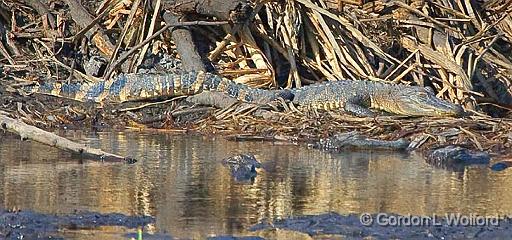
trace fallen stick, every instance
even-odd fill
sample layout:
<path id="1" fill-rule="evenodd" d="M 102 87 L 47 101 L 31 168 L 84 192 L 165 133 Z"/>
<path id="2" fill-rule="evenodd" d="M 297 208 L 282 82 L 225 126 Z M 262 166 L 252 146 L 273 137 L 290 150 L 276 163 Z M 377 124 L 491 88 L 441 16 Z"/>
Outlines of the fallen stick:
<path id="1" fill-rule="evenodd" d="M 8 117 L 0 113 L 0 128 L 6 131 L 19 135 L 22 140 L 30 140 L 54 147 L 63 150 L 77 154 L 83 157 L 97 159 L 103 161 L 124 161 L 128 163 L 135 163 L 136 159 L 121 156 L 105 152 L 99 149 L 89 147 L 84 144 L 80 144 L 59 136 L 57 135 L 27 124 L 19 120 Z"/>

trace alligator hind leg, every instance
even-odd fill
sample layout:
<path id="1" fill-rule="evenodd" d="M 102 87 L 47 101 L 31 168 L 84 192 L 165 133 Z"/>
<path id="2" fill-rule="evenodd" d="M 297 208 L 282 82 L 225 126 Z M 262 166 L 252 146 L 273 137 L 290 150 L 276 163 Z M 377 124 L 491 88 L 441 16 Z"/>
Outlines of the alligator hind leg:
<path id="1" fill-rule="evenodd" d="M 346 112 L 359 117 L 373 117 L 377 115 L 375 112 L 362 105 L 355 103 L 351 102 L 347 102 L 344 107 L 344 109 Z"/>
<path id="2" fill-rule="evenodd" d="M 203 92 L 187 97 L 187 101 L 193 103 L 201 105 L 210 106 L 216 107 L 221 109 L 229 107 L 239 101 L 237 99 L 227 95 L 227 94 L 221 92 L 211 91 L 205 91 L 207 92 Z"/>

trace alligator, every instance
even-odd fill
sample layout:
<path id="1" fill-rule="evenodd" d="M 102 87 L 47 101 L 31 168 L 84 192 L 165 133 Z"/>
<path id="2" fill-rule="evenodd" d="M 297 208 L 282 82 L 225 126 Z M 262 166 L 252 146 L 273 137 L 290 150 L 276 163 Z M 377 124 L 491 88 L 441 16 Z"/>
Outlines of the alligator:
<path id="1" fill-rule="evenodd" d="M 257 174 L 256 168 L 261 168 L 261 163 L 257 161 L 254 155 L 250 154 L 240 154 L 225 159 L 222 161 L 223 165 L 227 167 L 230 171 L 235 181 L 240 182 L 254 181 Z"/>
<path id="2" fill-rule="evenodd" d="M 410 116 L 460 116 L 464 113 L 462 107 L 437 97 L 431 88 L 425 87 L 412 86 L 392 84 L 387 84 L 373 81 L 355 80 L 342 80 L 318 84 L 314 84 L 291 90 L 293 97 L 293 103 L 307 108 L 331 110 L 336 109 L 341 109 L 350 114 L 362 117 L 375 116 L 377 113 L 371 109 L 379 110 L 399 115 Z"/>
<path id="3" fill-rule="evenodd" d="M 67 83 L 49 82 L 39 85 L 26 87 L 27 91 L 53 95 L 70 98 L 81 101 L 106 102 L 121 102 L 142 100 L 154 98 L 167 98 L 186 95 L 192 95 L 206 91 L 218 91 L 244 102 L 259 104 L 266 104 L 280 98 L 291 101 L 303 109 L 319 109 L 332 110 L 339 109 L 354 115 L 363 117 L 376 115 L 378 110 L 405 116 L 461 116 L 464 112 L 460 106 L 436 97 L 434 93 L 430 88 L 380 83 L 372 81 L 346 80 L 316 84 L 294 89 L 271 90 L 255 89 L 211 73 L 199 72 L 187 72 L 156 74 L 121 74 L 107 81 L 99 81 L 95 83 Z"/>
<path id="4" fill-rule="evenodd" d="M 425 159 L 427 163 L 433 166 L 452 171 L 456 172 L 460 172 L 464 170 L 466 166 L 475 165 L 485 165 L 489 164 L 490 160 L 490 156 L 488 153 L 481 151 L 473 151 L 463 147 L 454 145 L 446 145 L 448 146 L 439 147 L 428 151 Z"/>
<path id="5" fill-rule="evenodd" d="M 133 101 L 137 101 L 160 98 L 169 98 L 179 96 L 187 96 L 197 94 L 204 91 L 218 91 L 244 102 L 262 104 L 268 103 L 279 98 L 290 99 L 287 91 L 269 91 L 261 89 L 255 89 L 211 73 L 190 71 L 192 72 L 174 72 L 162 74 L 120 74 L 110 80 L 91 83 L 76 83 L 78 82 L 65 83 L 50 81 L 45 82 L 39 85 L 27 86 L 23 89 L 27 92 L 44 94 L 68 98 L 83 102 L 110 103 L 119 103 Z"/>

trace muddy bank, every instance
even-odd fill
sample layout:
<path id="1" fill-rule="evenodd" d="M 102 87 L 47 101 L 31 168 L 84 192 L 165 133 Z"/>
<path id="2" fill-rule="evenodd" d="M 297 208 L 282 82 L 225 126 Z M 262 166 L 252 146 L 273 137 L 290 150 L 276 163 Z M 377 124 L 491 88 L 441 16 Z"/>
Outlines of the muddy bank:
<path id="1" fill-rule="evenodd" d="M 154 217 L 146 216 L 128 216 L 116 213 L 104 214 L 92 212 L 76 212 L 72 214 L 62 215 L 53 215 L 38 213 L 30 211 L 7 211 L 0 208 L 0 238 L 5 239 L 27 239 L 44 238 L 59 239 L 63 236 L 58 232 L 62 229 L 74 230 L 85 229 L 92 229 L 104 226 L 123 226 L 129 228 L 133 228 L 142 227 L 155 221 Z"/>
<path id="2" fill-rule="evenodd" d="M 499 218 L 490 217 L 486 220 L 478 220 L 477 216 L 466 215 L 461 218 L 469 217 L 467 222 L 461 221 L 457 222 L 455 214 L 453 219 L 447 219 L 444 215 L 430 216 L 418 216 L 387 214 L 376 215 L 378 214 L 369 215 L 373 223 L 363 222 L 360 214 L 342 215 L 333 212 L 325 214 L 297 216 L 276 221 L 257 224 L 248 229 L 251 233 L 244 236 L 236 235 L 226 235 L 212 236 L 208 238 L 214 240 L 255 239 L 276 239 L 285 237 L 295 239 L 413 239 L 505 239 L 512 234 L 512 221 L 509 217 Z M 91 230 L 104 226 L 120 226 L 133 229 L 133 233 L 121 234 L 117 237 L 137 238 L 137 228 L 143 227 L 156 221 L 153 217 L 145 216 L 128 216 L 120 214 L 103 214 L 91 212 L 80 212 L 64 215 L 50 215 L 26 211 L 11 212 L 0 210 L 0 238 L 5 239 L 32 239 L 36 238 L 53 239 L 64 239 L 70 236 L 70 232 L 77 230 Z M 171 233 L 160 233 L 150 234 L 142 233 L 143 239 L 173 239 Z M 394 225 L 396 219 L 401 225 Z"/>
<path id="3" fill-rule="evenodd" d="M 478 221 L 485 222 L 484 220 L 471 220 L 467 223 L 461 221 L 461 225 L 449 223 L 456 223 L 457 221 L 447 218 L 443 215 L 439 215 L 434 220 L 434 216 L 405 216 L 390 214 L 381 214 L 385 217 L 379 217 L 377 214 L 367 215 L 371 217 L 362 220 L 360 214 L 344 215 L 340 215 L 336 213 L 328 213 L 319 215 L 309 215 L 290 218 L 285 219 L 271 223 L 263 223 L 252 227 L 251 231 L 259 232 L 279 229 L 305 233 L 315 239 L 337 239 L 341 237 L 344 239 L 364 239 L 368 238 L 375 239 L 483 239 L 505 239 L 512 235 L 512 220 L 509 218 L 500 219 L 492 218 L 485 224 L 477 224 Z M 417 219 L 412 222 L 405 220 L 400 220 L 394 221 L 397 219 Z M 402 226 L 392 225 L 397 222 L 402 223 Z M 378 217 L 380 220 L 382 225 L 377 224 Z M 369 223 L 367 219 L 372 219 L 373 223 Z M 368 225 L 367 227 L 361 222 L 365 221 Z M 472 218 L 468 214 L 466 217 Z"/>

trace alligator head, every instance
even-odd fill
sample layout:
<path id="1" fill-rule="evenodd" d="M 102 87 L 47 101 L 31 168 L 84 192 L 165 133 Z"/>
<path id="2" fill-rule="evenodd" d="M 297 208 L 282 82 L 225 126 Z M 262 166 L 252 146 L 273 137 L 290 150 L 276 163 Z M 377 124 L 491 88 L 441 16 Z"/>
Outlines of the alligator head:
<path id="1" fill-rule="evenodd" d="M 396 88 L 389 92 L 389 96 L 380 98 L 375 101 L 377 108 L 393 113 L 408 116 L 461 116 L 464 112 L 461 106 L 439 98 L 435 94 L 432 89 L 420 87 L 402 87 L 400 88 Z M 378 101 L 384 99 L 385 99 L 386 104 L 378 103 Z"/>

